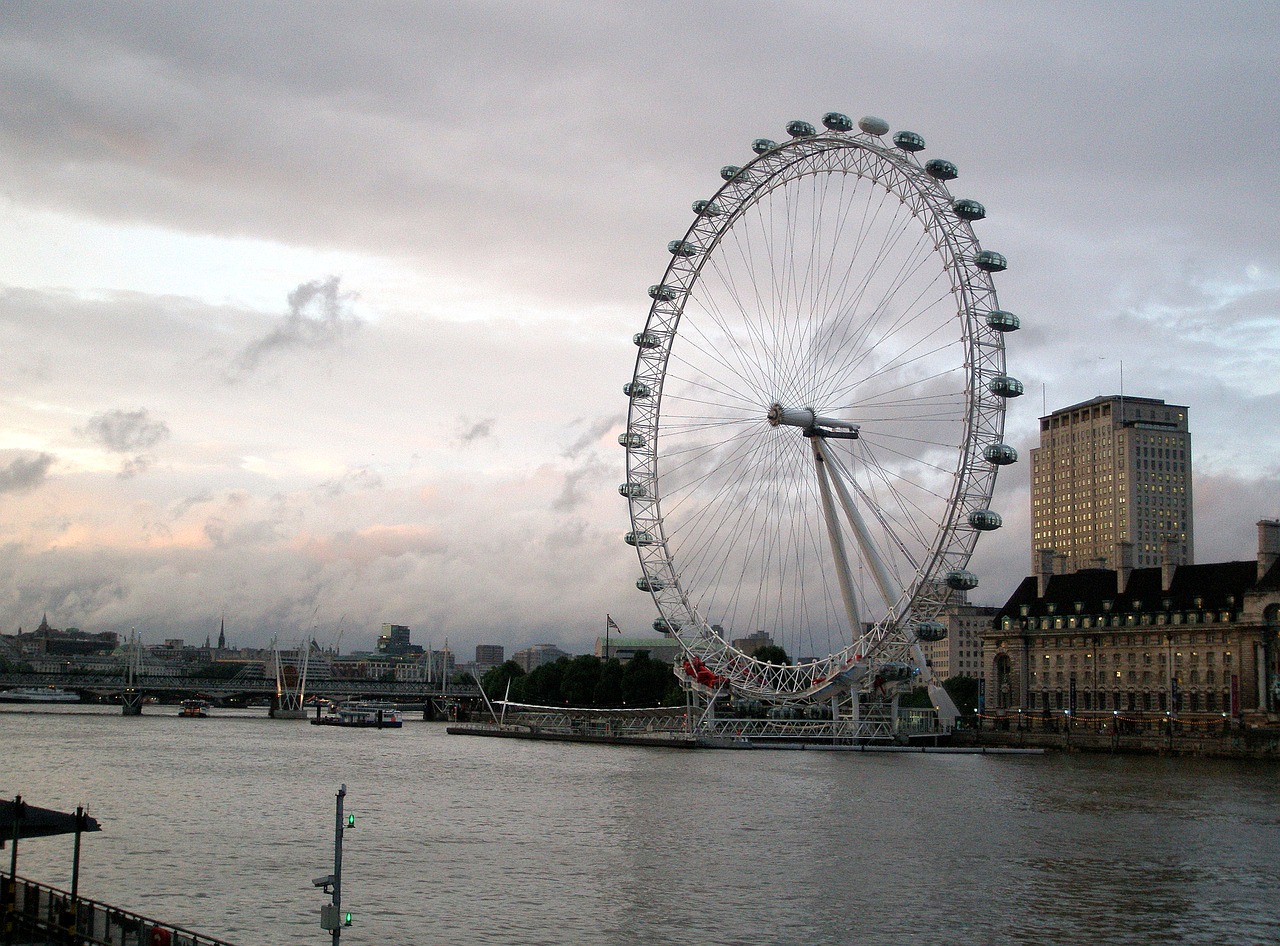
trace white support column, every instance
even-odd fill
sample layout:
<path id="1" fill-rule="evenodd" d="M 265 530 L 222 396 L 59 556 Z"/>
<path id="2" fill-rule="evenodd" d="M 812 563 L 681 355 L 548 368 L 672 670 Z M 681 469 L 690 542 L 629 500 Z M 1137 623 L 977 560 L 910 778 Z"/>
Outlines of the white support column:
<path id="1" fill-rule="evenodd" d="M 822 499 L 824 516 L 835 563 L 835 567 L 850 628 L 851 639 L 856 640 L 861 636 L 861 624 L 848 560 L 843 537 L 832 498 L 826 457 L 821 447 L 821 438 L 815 436 L 810 438 L 815 462 L 815 467 Z"/>
<path id="2" fill-rule="evenodd" d="M 874 579 L 885 603 L 886 609 L 892 610 L 898 602 L 899 592 L 873 542 L 864 520 L 852 499 L 844 480 L 846 474 L 835 462 L 827 463 L 828 474 L 832 479 L 845 514 L 853 528 L 865 560 L 870 567 Z"/>

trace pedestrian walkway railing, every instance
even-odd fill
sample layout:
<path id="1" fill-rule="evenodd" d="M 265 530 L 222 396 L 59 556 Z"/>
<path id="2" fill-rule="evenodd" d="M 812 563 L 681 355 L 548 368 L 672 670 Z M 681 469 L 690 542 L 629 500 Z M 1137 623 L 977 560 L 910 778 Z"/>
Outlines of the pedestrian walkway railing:
<path id="1" fill-rule="evenodd" d="M 73 946 L 232 946 L 225 941 L 102 903 L 81 897 L 73 898 L 70 893 L 21 877 L 15 877 L 0 873 L 0 944 L 46 943 Z"/>

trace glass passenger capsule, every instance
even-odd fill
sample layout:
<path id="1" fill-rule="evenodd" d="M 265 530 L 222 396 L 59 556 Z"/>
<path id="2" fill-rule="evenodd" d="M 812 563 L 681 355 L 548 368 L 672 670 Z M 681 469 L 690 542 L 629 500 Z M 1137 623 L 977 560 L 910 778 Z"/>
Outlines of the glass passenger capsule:
<path id="1" fill-rule="evenodd" d="M 815 127 L 810 123 L 800 120 L 796 120 L 787 123 L 786 128 L 787 132 L 793 137 L 809 137 L 817 134 Z"/>
<path id="2" fill-rule="evenodd" d="M 673 301 L 679 294 L 679 290 L 669 286 L 659 284 L 650 286 L 648 290 L 648 295 L 653 299 L 659 301 Z"/>
<path id="3" fill-rule="evenodd" d="M 640 530 L 625 533 L 624 541 L 631 546 L 649 546 L 655 544 L 655 539 L 650 533 Z"/>
<path id="4" fill-rule="evenodd" d="M 994 330 L 1002 332 L 1011 332 L 1020 329 L 1020 319 L 1013 313 L 1002 310 L 990 310 L 985 317 L 986 324 Z"/>
<path id="5" fill-rule="evenodd" d="M 638 347 L 644 349 L 651 349 L 659 347 L 661 343 L 659 336 L 651 332 L 641 332 L 633 336 L 633 343 Z"/>
<path id="6" fill-rule="evenodd" d="M 720 170 L 720 176 L 726 181 L 732 181 L 741 174 L 743 170 L 740 166 L 730 165 L 725 165 Z"/>
<path id="7" fill-rule="evenodd" d="M 649 397 L 652 393 L 650 387 L 642 382 L 634 381 L 623 384 L 623 393 L 633 399 L 644 399 Z"/>
<path id="8" fill-rule="evenodd" d="M 986 446 L 983 451 L 984 458 L 994 465 L 1009 465 L 1015 463 L 1018 458 L 1017 450 L 1010 445 L 1002 443 L 994 443 Z"/>
<path id="9" fill-rule="evenodd" d="M 654 619 L 652 626 L 655 631 L 669 636 L 679 631 L 681 624 L 670 622 L 662 618 Z"/>
<path id="10" fill-rule="evenodd" d="M 636 587 L 640 590 L 646 592 L 659 592 L 665 589 L 665 582 L 656 578 L 642 577 L 635 582 Z"/>
<path id="11" fill-rule="evenodd" d="M 914 132 L 904 130 L 894 134 L 893 139 L 895 146 L 904 151 L 915 153 L 925 149 L 925 139 L 920 135 Z"/>
<path id="12" fill-rule="evenodd" d="M 757 154 L 763 154 L 769 151 L 776 149 L 778 146 L 777 142 L 766 138 L 758 138 L 752 141 L 751 147 L 752 151 Z"/>
<path id="13" fill-rule="evenodd" d="M 1002 519 L 998 513 L 988 509 L 974 511 L 968 515 L 968 521 L 973 528 L 979 531 L 993 531 L 1002 527 Z"/>
<path id="14" fill-rule="evenodd" d="M 854 126 L 853 121 L 847 116 L 841 113 L 835 112 L 828 112 L 822 116 L 822 123 L 830 130 L 836 132 L 848 132 L 852 130 Z"/>
<path id="15" fill-rule="evenodd" d="M 973 573 L 963 569 L 956 569 L 948 572 L 946 576 L 946 583 L 949 588 L 956 590 L 964 591 L 971 590 L 977 587 L 979 583 L 978 577 Z"/>
<path id="16" fill-rule="evenodd" d="M 668 250 L 672 255 L 687 258 L 695 256 L 700 249 L 694 244 L 685 240 L 673 240 L 668 243 Z"/>
<path id="17" fill-rule="evenodd" d="M 993 378 L 987 383 L 988 390 L 992 393 L 1005 398 L 1012 398 L 1020 396 L 1025 392 L 1022 382 L 1010 376 L 1001 375 Z"/>
<path id="18" fill-rule="evenodd" d="M 636 449 L 643 448 L 647 443 L 646 439 L 642 434 L 635 432 L 628 431 L 619 435 L 618 440 L 619 444 L 624 447 L 630 449 Z"/>
<path id="19" fill-rule="evenodd" d="M 692 204 L 692 209 L 695 214 L 706 216 L 716 216 L 721 213 L 721 209 L 719 205 L 713 201 L 702 199 L 697 199 Z"/>
<path id="20" fill-rule="evenodd" d="M 977 253 L 974 259 L 975 265 L 980 269 L 989 273 L 1002 272 L 1007 269 L 1007 260 L 1003 255 L 997 252 L 988 250 L 982 250 Z"/>
<path id="21" fill-rule="evenodd" d="M 969 221 L 975 221 L 983 219 L 986 214 L 985 208 L 980 202 L 970 199 L 958 199 L 953 204 L 954 211 L 959 218 Z"/>
<path id="22" fill-rule="evenodd" d="M 643 498 L 647 496 L 647 489 L 644 484 L 638 482 L 630 481 L 619 485 L 618 490 L 619 494 L 627 498 Z"/>
<path id="23" fill-rule="evenodd" d="M 949 161 L 940 159 L 933 159 L 925 163 L 925 171 L 932 177 L 941 181 L 949 181 L 958 177 L 958 170 L 955 164 Z"/>
<path id="24" fill-rule="evenodd" d="M 918 639 L 927 642 L 935 642 L 943 640 L 947 635 L 947 628 L 945 624 L 937 621 L 925 621 L 918 623 L 915 627 L 915 632 Z"/>
<path id="25" fill-rule="evenodd" d="M 878 668 L 877 675 L 887 682 L 903 682 L 912 678 L 914 668 L 904 662 L 887 662 Z"/>
<path id="26" fill-rule="evenodd" d="M 874 116 L 864 116 L 859 120 L 858 125 L 859 129 L 866 134 L 879 137 L 888 133 L 889 129 L 889 125 L 887 121 L 882 118 Z"/>

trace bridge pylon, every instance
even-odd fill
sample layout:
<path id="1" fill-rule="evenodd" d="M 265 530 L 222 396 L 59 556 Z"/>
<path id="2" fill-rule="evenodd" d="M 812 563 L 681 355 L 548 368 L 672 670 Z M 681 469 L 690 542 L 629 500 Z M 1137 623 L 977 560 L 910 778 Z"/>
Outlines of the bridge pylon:
<path id="1" fill-rule="evenodd" d="M 123 716 L 142 716 L 143 693 L 140 682 L 142 657 L 141 639 L 135 629 L 131 630 L 124 669 L 124 683 L 121 698 Z"/>

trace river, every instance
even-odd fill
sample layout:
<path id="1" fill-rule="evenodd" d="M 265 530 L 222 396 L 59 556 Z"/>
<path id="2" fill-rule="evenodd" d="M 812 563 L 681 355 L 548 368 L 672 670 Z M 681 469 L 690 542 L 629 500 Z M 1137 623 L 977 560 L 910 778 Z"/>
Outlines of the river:
<path id="1" fill-rule="evenodd" d="M 323 898 L 310 879 L 331 872 L 335 792 L 347 784 L 346 810 L 357 817 L 344 842 L 344 906 L 356 915 L 343 944 L 458 944 L 462 946 L 645 946 L 649 944 L 1275 944 L 1280 940 L 1280 769 L 1266 763 L 1094 755 L 1002 756 L 771 751 L 693 751 L 525 742 L 446 735 L 442 724 L 408 720 L 402 730 L 352 731 L 225 710 L 206 720 L 180 719 L 173 707 L 147 707 L 143 718 L 124 718 L 117 709 L 74 706 L 0 709 L 0 794 L 67 811 L 82 803 L 105 829 L 84 838 L 80 889 L 84 895 L 247 946 L 329 943 L 317 920 Z M 18 873 L 63 888 L 70 886 L 71 839 L 22 841 Z"/>

